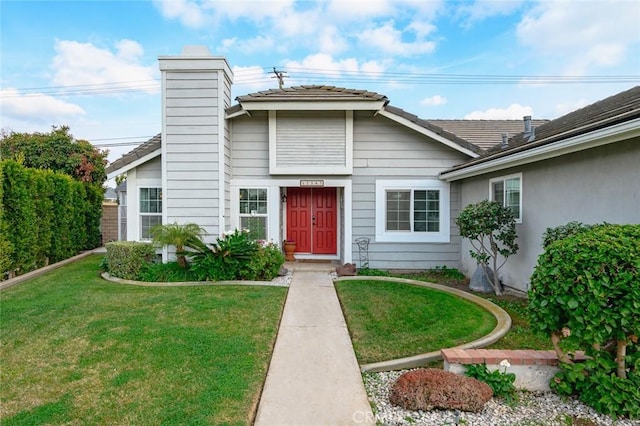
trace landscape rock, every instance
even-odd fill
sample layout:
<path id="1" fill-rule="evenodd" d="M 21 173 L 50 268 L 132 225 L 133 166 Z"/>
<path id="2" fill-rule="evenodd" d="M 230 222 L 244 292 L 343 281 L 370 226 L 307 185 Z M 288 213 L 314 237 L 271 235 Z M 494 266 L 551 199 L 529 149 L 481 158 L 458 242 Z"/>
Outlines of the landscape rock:
<path id="1" fill-rule="evenodd" d="M 475 412 L 481 411 L 484 406 L 493 396 L 492 390 L 487 384 L 476 379 L 437 369 L 417 369 L 406 373 L 399 377 L 390 389 L 389 398 L 391 404 L 407 409 L 428 411 L 435 408 L 444 409 L 452 409 Z"/>
<path id="2" fill-rule="evenodd" d="M 338 276 L 353 276 L 357 275 L 357 269 L 355 264 L 347 263 L 346 264 L 336 267 L 336 272 Z"/>

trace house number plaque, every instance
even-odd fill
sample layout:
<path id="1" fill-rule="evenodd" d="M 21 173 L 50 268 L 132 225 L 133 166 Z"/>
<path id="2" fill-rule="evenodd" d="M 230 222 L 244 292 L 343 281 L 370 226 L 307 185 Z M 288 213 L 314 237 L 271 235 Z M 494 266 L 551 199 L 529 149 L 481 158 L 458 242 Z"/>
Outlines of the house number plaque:
<path id="1" fill-rule="evenodd" d="M 300 180 L 300 187 L 324 187 L 324 180 Z"/>

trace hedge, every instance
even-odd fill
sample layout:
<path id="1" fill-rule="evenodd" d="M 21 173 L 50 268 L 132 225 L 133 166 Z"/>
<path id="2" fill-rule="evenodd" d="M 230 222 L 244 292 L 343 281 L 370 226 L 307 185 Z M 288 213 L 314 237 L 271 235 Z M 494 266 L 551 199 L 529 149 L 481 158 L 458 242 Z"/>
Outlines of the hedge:
<path id="1" fill-rule="evenodd" d="M 67 175 L 47 170 L 28 168 L 13 160 L 5 160 L 0 163 L 0 279 L 25 273 L 43 266 L 66 259 L 83 250 L 97 247 L 99 243 L 99 221 L 102 206 L 98 199 L 101 189 L 95 184 L 86 184 L 73 179 Z"/>

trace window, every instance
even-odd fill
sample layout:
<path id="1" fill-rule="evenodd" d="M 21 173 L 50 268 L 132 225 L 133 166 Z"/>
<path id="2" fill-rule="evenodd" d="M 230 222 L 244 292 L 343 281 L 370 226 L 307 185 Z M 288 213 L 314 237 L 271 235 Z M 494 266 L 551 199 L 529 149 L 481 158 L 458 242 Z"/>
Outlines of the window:
<path id="1" fill-rule="evenodd" d="M 266 188 L 243 188 L 239 190 L 239 206 L 240 228 L 248 230 L 251 237 L 256 240 L 267 240 L 268 208 L 268 192 Z"/>
<path id="2" fill-rule="evenodd" d="M 162 223 L 162 192 L 161 188 L 140 188 L 140 239 L 145 240 L 151 238 L 149 231 L 154 226 Z"/>
<path id="3" fill-rule="evenodd" d="M 377 180 L 376 185 L 376 241 L 387 242 L 449 242 L 449 185 L 445 182 L 430 180 Z"/>
<path id="4" fill-rule="evenodd" d="M 510 208 L 513 213 L 517 223 L 522 223 L 522 174 L 517 174 L 491 179 L 490 180 L 490 200 L 499 202 L 502 206 Z"/>

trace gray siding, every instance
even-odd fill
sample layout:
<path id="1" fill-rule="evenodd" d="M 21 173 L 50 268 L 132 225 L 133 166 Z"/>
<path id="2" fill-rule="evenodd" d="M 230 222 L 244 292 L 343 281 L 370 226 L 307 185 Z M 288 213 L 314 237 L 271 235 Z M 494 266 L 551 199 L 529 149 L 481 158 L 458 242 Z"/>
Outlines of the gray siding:
<path id="1" fill-rule="evenodd" d="M 499 275 L 505 284 L 522 291 L 528 291 L 531 274 L 542 251 L 542 235 L 547 228 L 562 225 L 572 221 L 578 221 L 589 224 L 606 222 L 611 223 L 640 223 L 640 138 L 591 149 L 524 166 L 465 180 L 462 184 L 462 200 L 464 205 L 487 199 L 489 195 L 489 178 L 522 172 L 523 223 L 517 225 L 519 253 L 509 258 Z M 463 273 L 472 274 L 477 264 L 469 255 L 469 242 L 464 240 L 462 246 Z"/>
<path id="2" fill-rule="evenodd" d="M 219 235 L 220 197 L 229 195 L 220 181 L 220 155 L 226 155 L 224 147 L 220 147 L 220 132 L 227 133 L 225 129 L 220 129 L 220 114 L 225 113 L 220 106 L 220 96 L 225 100 L 225 106 L 229 106 L 229 86 L 219 87 L 219 72 L 215 70 L 166 70 L 164 74 L 165 80 L 165 97 L 163 105 L 164 130 L 163 141 L 167 155 L 165 162 L 165 170 L 164 207 L 168 224 L 176 221 L 180 223 L 194 222 L 205 228 L 209 235 Z"/>
<path id="3" fill-rule="evenodd" d="M 439 266 L 460 267 L 460 238 L 452 219 L 450 243 L 392 243 L 375 241 L 375 179 L 412 179 L 437 178 L 440 172 L 467 159 L 465 155 L 391 121 L 383 117 L 373 117 L 365 113 L 355 113 L 354 121 L 353 219 L 353 239 L 360 237 L 369 237 L 371 241 L 369 248 L 369 267 L 383 269 L 424 269 Z M 456 217 L 460 206 L 459 186 L 454 184 L 450 188 L 450 200 L 451 218 Z M 352 242 L 353 260 L 358 259 L 358 246 Z"/>
<path id="4" fill-rule="evenodd" d="M 252 112 L 251 116 L 244 116 L 238 117 L 233 120 L 232 133 L 232 140 L 231 162 L 233 169 L 233 179 L 265 178 L 269 176 L 269 134 L 268 117 L 266 112 Z"/>

